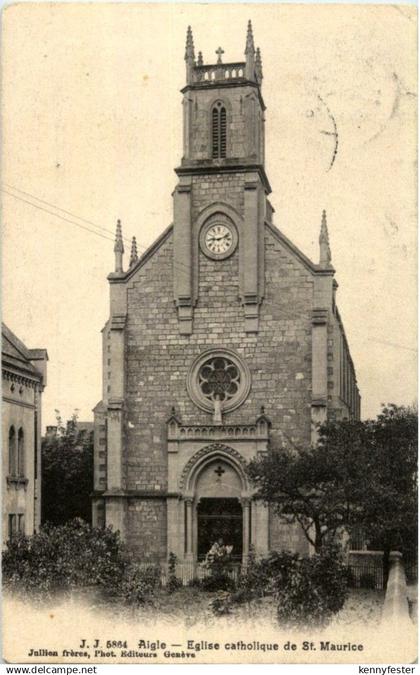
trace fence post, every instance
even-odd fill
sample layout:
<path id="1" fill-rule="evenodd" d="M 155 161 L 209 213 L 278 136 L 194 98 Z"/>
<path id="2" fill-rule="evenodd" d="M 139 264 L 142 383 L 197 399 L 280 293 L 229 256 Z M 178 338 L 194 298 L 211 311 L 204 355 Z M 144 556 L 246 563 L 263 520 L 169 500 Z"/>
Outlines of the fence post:
<path id="1" fill-rule="evenodd" d="M 391 551 L 389 555 L 389 572 L 385 598 L 382 615 L 382 620 L 397 622 L 400 624 L 410 620 L 408 599 L 407 594 L 407 590 L 406 577 L 402 561 L 402 553 L 398 551 Z"/>

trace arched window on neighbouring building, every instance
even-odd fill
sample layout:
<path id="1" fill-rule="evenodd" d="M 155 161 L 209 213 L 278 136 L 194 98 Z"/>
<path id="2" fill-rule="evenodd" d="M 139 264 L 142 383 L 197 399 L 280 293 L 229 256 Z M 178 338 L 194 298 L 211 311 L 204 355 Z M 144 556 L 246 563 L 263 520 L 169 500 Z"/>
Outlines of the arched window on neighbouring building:
<path id="1" fill-rule="evenodd" d="M 24 436 L 24 432 L 21 427 L 18 432 L 18 450 L 17 455 L 18 475 L 21 477 L 25 475 L 25 457 Z"/>
<path id="2" fill-rule="evenodd" d="M 226 121 L 226 109 L 220 101 L 213 106 L 212 113 L 212 158 L 226 158 L 226 130 L 227 126 Z"/>
<path id="3" fill-rule="evenodd" d="M 12 537 L 18 533 L 24 534 L 25 530 L 25 518 L 24 514 L 20 513 L 21 514 L 8 514 L 8 535 L 9 541 Z"/>
<path id="4" fill-rule="evenodd" d="M 9 430 L 8 448 L 9 450 L 9 476 L 17 476 L 17 459 L 16 438 L 16 434 L 14 426 L 12 425 Z"/>

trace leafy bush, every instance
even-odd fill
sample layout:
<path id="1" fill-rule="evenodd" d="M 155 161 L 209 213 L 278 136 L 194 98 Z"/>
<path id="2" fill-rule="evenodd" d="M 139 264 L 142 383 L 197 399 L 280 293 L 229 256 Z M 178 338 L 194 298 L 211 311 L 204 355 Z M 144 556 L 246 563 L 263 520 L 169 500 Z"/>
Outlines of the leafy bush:
<path id="1" fill-rule="evenodd" d="M 239 577 L 238 589 L 234 597 L 234 601 L 239 602 L 249 602 L 253 599 L 274 593 L 274 580 L 285 574 L 285 570 L 290 564 L 290 558 L 291 554 L 287 553 L 270 552 L 267 557 L 257 561 L 253 550 L 251 550 L 246 571 Z"/>
<path id="2" fill-rule="evenodd" d="M 280 623 L 291 626 L 300 626 L 317 624 L 324 625 L 342 608 L 347 594 L 348 571 L 341 561 L 337 549 L 325 547 L 322 552 L 311 557 L 305 557 L 289 552 L 272 552 L 265 558 L 257 561 L 252 554 L 245 573 L 240 577 L 237 591 L 230 597 L 233 603 L 248 603 L 265 595 L 274 595 L 278 603 L 278 619 Z"/>
<path id="3" fill-rule="evenodd" d="M 156 590 L 160 583 L 160 568 L 151 565 L 145 568 L 134 563 L 126 565 L 126 566 L 120 578 L 114 578 L 113 582 L 106 590 L 107 596 L 121 603 L 136 606 L 151 603 Z"/>
<path id="4" fill-rule="evenodd" d="M 206 591 L 227 591 L 235 588 L 235 582 L 229 576 L 229 572 L 232 568 L 232 560 L 231 558 L 232 546 L 227 546 L 223 544 L 222 539 L 214 543 L 206 555 L 205 559 L 202 563 L 202 567 L 209 571 L 210 575 L 203 578 L 201 582 L 202 589 Z"/>
<path id="5" fill-rule="evenodd" d="M 292 627 L 310 625 L 320 625 L 325 626 L 331 619 L 343 606 L 348 593 L 347 584 L 348 576 L 346 567 L 342 563 L 336 550 L 331 548 L 325 549 L 309 558 L 290 553 L 280 554 L 282 565 L 278 560 L 279 572 L 274 581 L 275 596 L 278 603 L 277 614 L 279 622 Z"/>
<path id="6" fill-rule="evenodd" d="M 92 528 L 80 519 L 75 519 L 62 526 L 44 525 L 39 532 L 30 537 L 18 533 L 8 543 L 2 559 L 3 582 L 5 587 L 16 593 L 24 593 L 40 599 L 46 599 L 54 593 L 91 586 L 96 587 L 106 597 L 123 597 L 125 601 L 137 603 L 145 601 L 146 597 L 152 595 L 158 582 L 158 572 L 154 569 L 141 570 L 131 563 L 125 551 L 118 532 L 114 532 L 111 528 Z"/>
<path id="7" fill-rule="evenodd" d="M 239 604 L 249 602 L 263 593 L 263 591 L 259 574 L 260 563 L 257 563 L 253 548 L 251 546 L 247 566 L 242 572 L 238 580 L 236 592 L 232 595 L 232 601 Z"/>
<path id="8" fill-rule="evenodd" d="M 231 611 L 231 605 L 232 605 L 230 593 L 223 591 L 219 591 L 209 604 L 209 606 L 214 614 L 219 616 L 229 614 Z"/>
<path id="9" fill-rule="evenodd" d="M 182 587 L 182 582 L 176 575 L 176 568 L 177 558 L 175 554 L 171 552 L 168 559 L 168 578 L 166 586 L 167 593 L 171 593 Z"/>
<path id="10" fill-rule="evenodd" d="M 226 574 L 220 573 L 218 574 L 213 574 L 210 576 L 206 577 L 201 580 L 201 588 L 205 591 L 211 592 L 216 591 L 232 591 L 235 587 L 235 582 Z"/>
<path id="11" fill-rule="evenodd" d="M 108 528 L 103 529 L 93 528 L 79 518 L 56 527 L 47 524 L 37 533 L 30 537 L 20 534 L 15 535 L 8 543 L 2 559 L 3 580 L 6 586 L 13 590 L 45 595 L 63 589 L 87 586 L 105 586 L 115 577 L 121 576 L 125 561 L 119 534 Z"/>

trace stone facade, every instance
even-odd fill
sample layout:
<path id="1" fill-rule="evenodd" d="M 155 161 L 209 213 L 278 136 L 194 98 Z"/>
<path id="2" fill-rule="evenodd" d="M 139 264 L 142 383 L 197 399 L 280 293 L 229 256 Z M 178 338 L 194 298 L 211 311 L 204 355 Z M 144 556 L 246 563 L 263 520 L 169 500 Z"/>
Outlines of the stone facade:
<path id="1" fill-rule="evenodd" d="M 3 450 L 3 518 L 2 529 L 4 542 L 14 533 L 19 531 L 29 535 L 33 534 L 40 524 L 41 510 L 41 396 L 46 383 L 46 364 L 48 357 L 45 349 L 28 349 L 12 332 L 8 327 L 2 324 L 2 399 L 3 403 L 2 426 Z"/>
<path id="2" fill-rule="evenodd" d="M 179 181 L 174 193 L 174 222 L 139 260 L 133 251 L 128 271 L 122 269 L 123 243 L 120 226 L 117 230 L 115 272 L 109 275 L 111 298 L 110 318 L 103 331 L 104 396 L 95 409 L 95 491 L 93 501 L 94 522 L 118 527 L 137 557 L 164 560 L 172 550 L 180 559 L 195 560 L 199 554 L 204 528 L 212 533 L 212 510 L 220 499 L 220 520 L 227 538 L 236 517 L 234 502 L 242 507 L 241 544 L 237 539 L 236 551 L 246 558 L 251 543 L 261 555 L 272 549 L 309 550 L 299 526 L 282 524 L 255 496 L 246 476 L 246 462 L 273 447 L 308 445 L 316 438 L 316 425 L 329 415 L 358 417 L 360 410 L 355 374 L 335 300 L 336 288 L 324 216 L 320 236 L 320 264 L 311 263 L 272 223 L 272 209 L 267 197 L 271 189 L 264 169 L 264 104 L 261 93 L 262 68 L 254 50 L 252 34 L 248 28 L 246 63 L 197 65 L 190 33 L 186 44 L 187 85 L 184 89 L 184 156 L 177 170 Z M 226 130 L 212 126 L 212 109 L 217 104 L 226 110 Z M 237 243 L 220 254 L 224 238 Z M 213 252 L 206 249 L 204 233 L 208 232 Z M 211 157 L 217 138 L 221 156 Z M 225 229 L 208 230 L 214 222 Z M 223 380 L 223 385 L 214 385 L 214 378 Z"/>

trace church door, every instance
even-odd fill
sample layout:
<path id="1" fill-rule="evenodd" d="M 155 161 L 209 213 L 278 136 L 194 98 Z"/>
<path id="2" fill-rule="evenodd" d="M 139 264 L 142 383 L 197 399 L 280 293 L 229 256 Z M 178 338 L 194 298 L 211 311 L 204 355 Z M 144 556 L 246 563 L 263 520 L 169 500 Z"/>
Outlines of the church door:
<path id="1" fill-rule="evenodd" d="M 222 539 L 224 545 L 233 547 L 232 552 L 232 559 L 240 561 L 242 557 L 243 539 L 243 519 L 242 506 L 237 498 L 201 498 L 197 506 L 197 548 L 198 560 L 203 560 L 213 544 Z"/>

